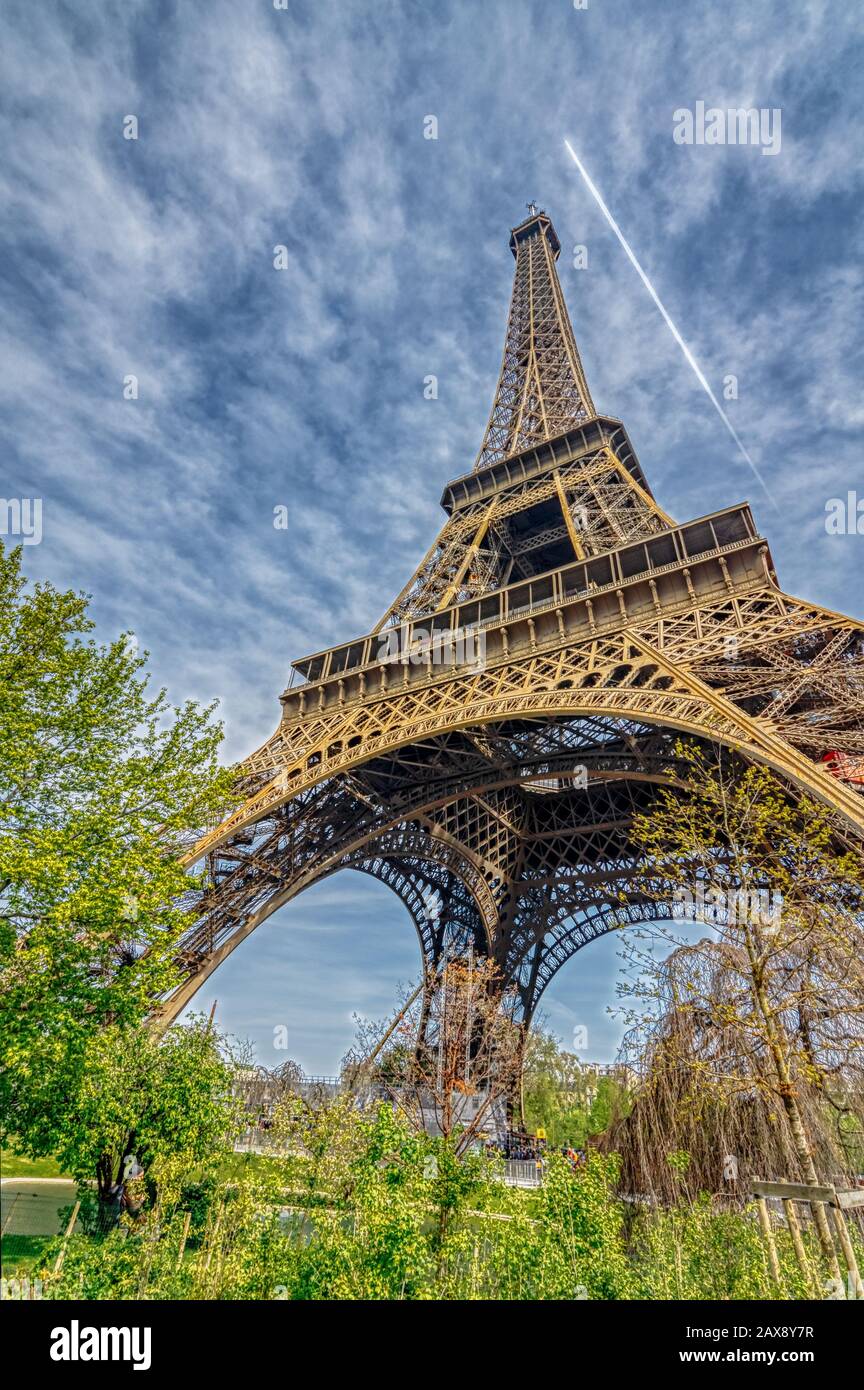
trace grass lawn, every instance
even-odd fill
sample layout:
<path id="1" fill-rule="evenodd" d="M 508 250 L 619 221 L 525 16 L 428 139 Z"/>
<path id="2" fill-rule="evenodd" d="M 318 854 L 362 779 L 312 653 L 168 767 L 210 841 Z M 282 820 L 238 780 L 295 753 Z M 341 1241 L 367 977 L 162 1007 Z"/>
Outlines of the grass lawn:
<path id="1" fill-rule="evenodd" d="M 31 1177 L 70 1177 L 53 1158 L 43 1158 L 33 1159 L 17 1155 L 13 1150 L 3 1148 L 0 1152 L 0 1175 L 4 1178 Z"/>
<path id="2" fill-rule="evenodd" d="M 33 1269 L 39 1262 L 44 1251 L 53 1241 L 55 1237 L 28 1235 L 5 1235 L 2 1240 L 2 1276 L 8 1279 L 20 1277 Z"/>

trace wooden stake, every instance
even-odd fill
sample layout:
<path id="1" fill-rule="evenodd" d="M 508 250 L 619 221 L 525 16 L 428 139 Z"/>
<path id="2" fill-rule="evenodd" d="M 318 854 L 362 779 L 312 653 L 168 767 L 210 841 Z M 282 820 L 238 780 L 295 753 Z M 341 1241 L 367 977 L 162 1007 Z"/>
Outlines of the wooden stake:
<path id="1" fill-rule="evenodd" d="M 843 1279 L 832 1236 L 831 1241 L 832 1252 L 829 1267 L 830 1277 L 843 1288 Z M 824 1215 L 824 1208 L 819 1201 L 814 1200 L 809 1203 L 812 1218 L 818 1230 L 820 1215 Z M 827 1225 L 829 1237 L 831 1237 L 831 1225 L 829 1217 L 825 1216 L 824 1218 Z M 820 1240 L 820 1245 L 825 1243 Z"/>
<path id="2" fill-rule="evenodd" d="M 843 1211 L 837 1206 L 830 1209 L 851 1281 L 851 1287 L 850 1296 L 856 1300 L 864 1300 L 864 1287 Z"/>
<path id="3" fill-rule="evenodd" d="M 773 1231 L 771 1227 L 770 1215 L 765 1197 L 761 1195 L 758 1199 L 759 1216 L 763 1234 L 768 1252 L 770 1268 L 773 1280 L 778 1292 L 782 1295 L 782 1288 L 780 1268 Z"/>
<path id="4" fill-rule="evenodd" d="M 181 1267 L 182 1263 L 191 1220 L 191 1211 L 185 1213 L 184 1221 L 179 1248 L 177 1258 L 177 1269 Z"/>
<path id="5" fill-rule="evenodd" d="M 223 1197 L 219 1205 L 216 1216 L 213 1222 L 207 1243 L 207 1256 L 204 1265 L 204 1272 L 209 1271 L 216 1239 L 218 1235 L 220 1228 L 225 1205 L 225 1198 Z"/>
<path id="6" fill-rule="evenodd" d="M 64 1262 L 67 1244 L 76 1223 L 81 1203 L 78 1199 L 73 1208 L 71 1216 L 64 1235 L 61 1247 L 54 1265 L 53 1274 L 58 1275 Z"/>
<path id="7" fill-rule="evenodd" d="M 793 1202 L 789 1199 L 784 1199 L 783 1204 L 791 1237 L 799 1266 L 804 1277 L 806 1292 L 810 1295 L 813 1291 L 813 1274 L 803 1243 L 800 1226 Z"/>

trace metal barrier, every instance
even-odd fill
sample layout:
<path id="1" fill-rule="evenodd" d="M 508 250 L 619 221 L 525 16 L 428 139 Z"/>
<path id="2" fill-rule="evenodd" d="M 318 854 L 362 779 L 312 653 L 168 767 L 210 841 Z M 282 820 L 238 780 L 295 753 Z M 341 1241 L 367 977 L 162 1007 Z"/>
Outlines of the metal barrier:
<path id="1" fill-rule="evenodd" d="M 504 1170 L 504 1180 L 508 1185 L 522 1187 L 539 1187 L 542 1182 L 542 1166 L 535 1160 L 512 1159 L 505 1161 Z"/>

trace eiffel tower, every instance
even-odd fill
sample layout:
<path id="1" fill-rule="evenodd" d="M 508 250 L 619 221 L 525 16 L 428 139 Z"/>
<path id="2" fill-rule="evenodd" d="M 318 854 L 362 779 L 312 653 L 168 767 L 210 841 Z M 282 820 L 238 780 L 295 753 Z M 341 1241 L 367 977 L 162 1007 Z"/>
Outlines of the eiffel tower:
<path id="1" fill-rule="evenodd" d="M 674 745 L 682 733 L 764 765 L 824 805 L 845 835 L 864 836 L 864 625 L 782 592 L 769 550 L 745 502 L 680 525 L 657 503 L 622 422 L 595 410 L 557 275 L 558 238 L 548 215 L 530 204 L 530 214 L 509 236 L 516 269 L 501 370 L 487 427 L 474 468 L 444 486 L 442 529 L 412 577 L 372 631 L 294 662 L 277 732 L 243 763 L 245 801 L 191 850 L 187 861 L 207 866 L 200 915 L 181 943 L 182 981 L 165 1001 L 160 1018 L 174 1018 L 216 967 L 271 914 L 311 885 L 347 867 L 372 875 L 399 895 L 415 923 L 428 978 L 455 951 L 491 958 L 515 994 L 526 1025 L 554 974 L 583 946 L 611 930 L 670 914 L 640 893 L 629 826 L 674 766 Z"/>

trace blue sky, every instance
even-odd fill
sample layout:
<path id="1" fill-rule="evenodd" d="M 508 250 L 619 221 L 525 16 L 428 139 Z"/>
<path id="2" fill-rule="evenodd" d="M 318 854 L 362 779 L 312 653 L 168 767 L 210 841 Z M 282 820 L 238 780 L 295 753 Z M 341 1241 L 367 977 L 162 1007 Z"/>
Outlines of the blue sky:
<path id="1" fill-rule="evenodd" d="M 532 197 L 551 213 L 564 248 L 559 269 L 597 408 L 623 418 L 661 504 L 682 521 L 749 497 L 788 591 L 861 616 L 864 537 L 825 533 L 827 499 L 863 491 L 861 379 L 863 307 L 860 84 L 864 39 L 855 5 L 622 0 L 506 0 L 427 4 L 373 0 L 208 0 L 208 4 L 6 2 L 3 27 L 2 283 L 3 496 L 43 498 L 43 540 L 24 551 L 30 574 L 90 592 L 101 636 L 133 629 L 173 699 L 220 697 L 231 759 L 252 750 L 274 729 L 291 659 L 370 630 L 438 531 L 442 483 L 471 467 L 485 426 L 500 359 L 513 264 L 506 237 Z M 333 1072 L 352 1035 L 351 1014 L 383 1015 L 419 963 L 412 927 L 387 888 L 349 873 L 316 888 L 276 915 L 220 969 L 197 999 L 230 1030 L 255 1038 L 262 1061 L 274 1063 L 273 1027 L 288 1025 L 290 1051 L 312 1072 Z M 585 1024 L 592 1058 L 612 1056 L 619 1028 L 604 1012 L 613 1001 L 619 942 L 608 938 L 577 955 L 545 995 L 548 1024 L 566 1040 Z M 767 502 L 580 179 L 562 144 L 569 136 L 715 390 L 734 373 L 740 394 L 726 409 L 769 484 Z M 782 147 L 776 158 L 742 146 L 683 146 L 673 142 L 673 111 L 699 102 L 782 110 Z M 575 243 L 588 246 L 588 269 L 572 268 Z M 423 377 L 438 376 L 438 400 L 424 400 Z M 288 247 L 288 269 L 273 269 L 274 245 Z M 438 140 L 423 139 L 425 116 L 438 118 Z M 139 139 L 122 138 L 128 114 L 138 117 Z M 123 399 L 126 376 L 138 377 L 138 400 Z M 276 506 L 288 507 L 288 529 L 273 528 Z"/>

